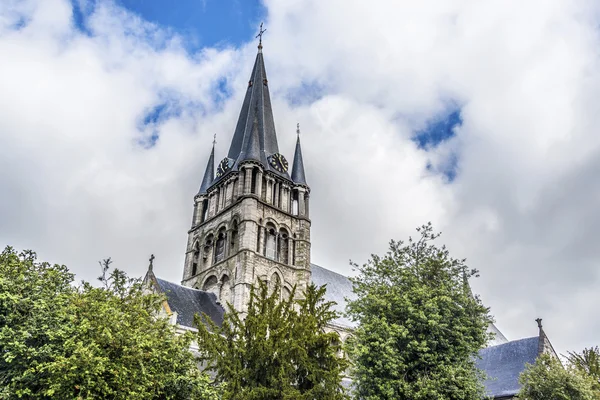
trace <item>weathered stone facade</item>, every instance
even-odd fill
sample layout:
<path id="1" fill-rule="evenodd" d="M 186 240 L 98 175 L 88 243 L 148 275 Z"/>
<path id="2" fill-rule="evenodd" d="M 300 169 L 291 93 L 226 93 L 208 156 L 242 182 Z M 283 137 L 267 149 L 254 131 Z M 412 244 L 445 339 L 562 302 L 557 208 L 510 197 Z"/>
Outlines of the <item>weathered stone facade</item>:
<path id="1" fill-rule="evenodd" d="M 262 280 L 272 287 L 278 286 L 283 296 L 289 296 L 293 287 L 297 285 L 297 293 L 301 293 L 310 279 L 310 221 L 308 213 L 309 188 L 294 183 L 263 169 L 259 163 L 249 162 L 240 165 L 240 171 L 233 171 L 223 177 L 204 194 L 196 195 L 192 227 L 189 231 L 182 285 L 214 293 L 222 304 L 230 303 L 239 311 L 245 311 L 249 298 L 250 285 Z"/>

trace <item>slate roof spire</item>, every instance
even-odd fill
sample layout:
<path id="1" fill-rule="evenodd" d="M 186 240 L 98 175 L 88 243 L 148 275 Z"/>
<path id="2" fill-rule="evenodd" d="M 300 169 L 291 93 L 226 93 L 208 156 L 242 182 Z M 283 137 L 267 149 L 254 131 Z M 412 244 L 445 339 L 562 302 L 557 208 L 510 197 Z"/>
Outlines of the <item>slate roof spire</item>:
<path id="1" fill-rule="evenodd" d="M 240 162 L 251 159 L 250 156 L 258 155 L 257 159 L 266 169 L 271 169 L 267 157 L 279 152 L 267 79 L 262 50 L 262 39 L 261 41 L 249 82 L 229 151 L 228 158 L 234 161 L 233 168 L 237 168 Z"/>
<path id="2" fill-rule="evenodd" d="M 213 145 L 205 171 L 203 179 L 199 190 L 198 195 L 206 194 L 208 189 L 212 183 L 214 179 L 214 153 L 216 142 L 216 133 L 213 141 Z"/>
<path id="3" fill-rule="evenodd" d="M 291 176 L 293 182 L 298 184 L 307 185 L 306 181 L 304 168 L 301 148 L 300 141 L 300 133 L 299 122 L 297 125 L 297 139 L 294 157 L 292 169 Z"/>

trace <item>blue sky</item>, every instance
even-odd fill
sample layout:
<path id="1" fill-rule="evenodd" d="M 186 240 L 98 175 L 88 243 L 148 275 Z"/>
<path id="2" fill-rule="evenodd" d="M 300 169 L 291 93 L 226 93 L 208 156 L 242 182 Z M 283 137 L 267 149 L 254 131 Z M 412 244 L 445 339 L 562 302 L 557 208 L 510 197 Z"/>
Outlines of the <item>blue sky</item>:
<path id="1" fill-rule="evenodd" d="M 239 45 L 257 33 L 258 26 L 267 12 L 259 0 L 178 0 L 174 1 L 160 0 L 114 0 L 115 3 L 138 15 L 145 20 L 173 30 L 187 39 L 185 43 L 189 51 L 193 51 L 206 46 L 219 46 L 228 44 Z M 72 0 L 77 20 L 81 23 L 82 14 L 78 0 Z M 90 0 L 88 7 L 92 8 L 97 0 Z"/>

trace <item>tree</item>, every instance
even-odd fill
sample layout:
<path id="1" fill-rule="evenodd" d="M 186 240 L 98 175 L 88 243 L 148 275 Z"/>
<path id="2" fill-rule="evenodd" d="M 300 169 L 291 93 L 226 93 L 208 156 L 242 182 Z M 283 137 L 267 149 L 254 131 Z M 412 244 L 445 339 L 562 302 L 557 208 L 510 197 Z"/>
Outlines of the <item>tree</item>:
<path id="1" fill-rule="evenodd" d="M 521 400 L 596 400 L 600 399 L 600 393 L 594 390 L 592 380 L 574 368 L 564 368 L 558 359 L 547 354 L 542 354 L 533 365 L 528 364 L 518 380 L 522 386 L 518 396 Z"/>
<path id="2" fill-rule="evenodd" d="M 105 276 L 110 260 L 104 262 L 103 287 L 96 287 L 84 282 L 79 286 L 73 286 L 73 276 L 66 267 L 37 261 L 35 253 L 27 251 L 20 254 L 8 246 L 0 256 L 0 399 L 28 398 L 35 399 L 70 398 L 83 399 L 217 399 L 216 394 L 210 386 L 208 377 L 200 372 L 189 349 L 191 335 L 176 335 L 174 329 L 165 318 L 157 317 L 164 298 L 160 295 L 145 293 L 139 280 L 129 278 L 121 271 L 115 269 Z"/>
<path id="3" fill-rule="evenodd" d="M 389 251 L 383 256 L 374 255 L 365 265 L 352 264 L 359 273 L 352 281 L 357 300 L 349 301 L 347 310 L 350 317 L 359 323 L 352 339 L 348 341 L 350 357 L 353 362 L 352 374 L 354 381 L 356 398 L 367 400 L 404 399 L 418 400 L 423 399 L 480 399 L 485 396 L 480 373 L 474 364 L 479 351 L 488 341 L 487 327 L 491 322 L 489 311 L 469 290 L 468 279 L 476 274 L 476 270 L 468 270 L 464 261 L 451 258 L 446 247 L 436 247 L 432 242 L 439 237 L 429 224 L 417 229 L 421 237 L 416 241 L 409 237 L 408 243 L 391 241 Z"/>
<path id="4" fill-rule="evenodd" d="M 591 348 L 585 348 L 581 353 L 569 352 L 567 358 L 568 364 L 582 373 L 589 376 L 594 382 L 594 386 L 596 390 L 600 391 L 600 351 L 598 347 Z"/>
<path id="5" fill-rule="evenodd" d="M 331 309 L 333 303 L 324 301 L 325 287 L 318 288 L 312 284 L 307 289 L 302 300 L 294 300 L 295 288 L 289 298 L 281 300 L 278 288 L 271 293 L 266 284 L 261 282 L 251 289 L 248 311 L 245 318 L 229 304 L 222 326 L 218 326 L 205 315 L 195 317 L 198 328 L 198 343 L 203 352 L 201 358 L 209 369 L 215 372 L 215 383 L 226 383 L 224 399 L 258 400 L 303 399 L 309 400 L 328 399 L 346 399 L 341 382 L 347 363 L 346 359 L 338 357 L 341 347 L 338 334 L 334 332 L 327 332 L 325 326 L 337 316 Z"/>

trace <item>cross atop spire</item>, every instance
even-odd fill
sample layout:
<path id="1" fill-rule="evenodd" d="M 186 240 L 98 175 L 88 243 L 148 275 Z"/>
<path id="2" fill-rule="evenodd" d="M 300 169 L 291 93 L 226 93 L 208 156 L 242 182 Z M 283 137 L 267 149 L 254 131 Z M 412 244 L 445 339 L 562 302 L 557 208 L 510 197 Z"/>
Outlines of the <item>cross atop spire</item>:
<path id="1" fill-rule="evenodd" d="M 300 125 L 301 124 L 297 123 L 297 128 L 296 132 L 299 137 L 300 134 Z"/>
<path id="2" fill-rule="evenodd" d="M 151 254 L 150 258 L 149 259 L 149 271 L 152 271 L 153 269 L 153 262 L 155 258 L 154 254 Z"/>
<path id="3" fill-rule="evenodd" d="M 265 31 L 266 33 L 266 29 L 263 29 L 263 23 L 261 22 L 259 30 L 259 32 L 256 36 L 255 38 L 259 38 L 259 43 L 258 47 L 259 51 L 262 50 L 262 37 L 264 33 Z"/>
<path id="4" fill-rule="evenodd" d="M 213 139 L 213 147 L 215 146 L 217 142 L 216 140 L 216 136 L 217 136 L 215 132 Z"/>

